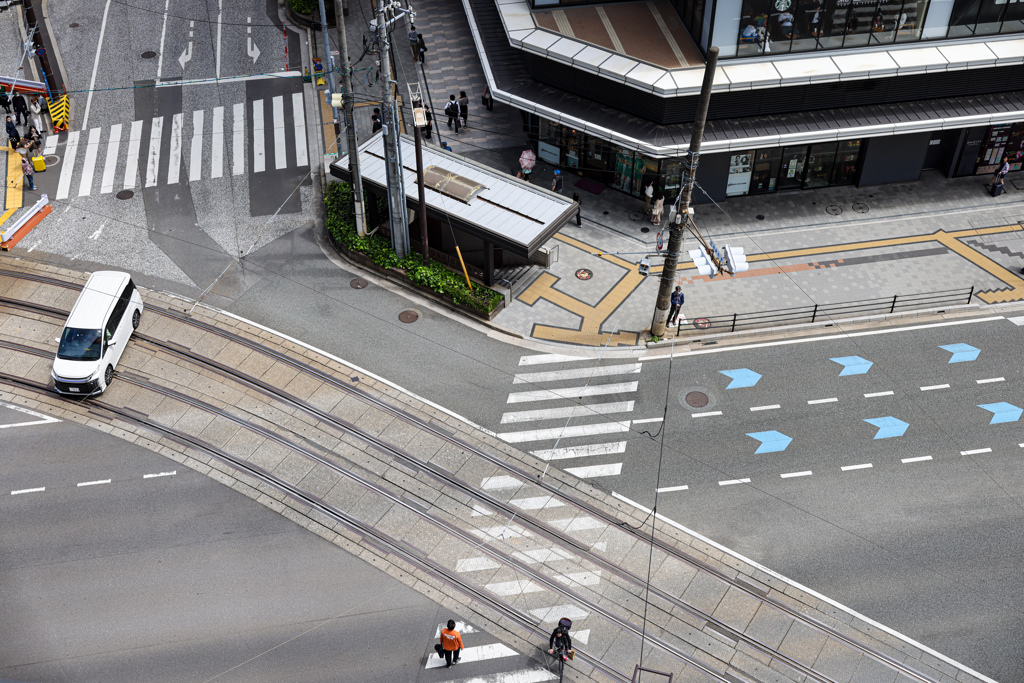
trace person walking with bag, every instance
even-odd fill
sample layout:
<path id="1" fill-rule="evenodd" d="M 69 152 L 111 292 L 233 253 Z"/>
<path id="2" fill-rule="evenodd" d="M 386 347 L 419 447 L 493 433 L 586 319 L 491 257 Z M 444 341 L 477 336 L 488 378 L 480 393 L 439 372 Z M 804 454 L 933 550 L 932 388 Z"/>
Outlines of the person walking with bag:
<path id="1" fill-rule="evenodd" d="M 458 101 L 459 115 L 461 118 L 461 125 L 466 128 L 468 117 L 468 105 L 469 101 L 465 91 L 460 91 L 460 96 Z"/>
<path id="2" fill-rule="evenodd" d="M 576 203 L 577 207 L 575 219 L 576 221 L 577 227 L 582 227 L 581 210 L 581 201 L 580 197 L 578 193 L 573 193 L 573 201 Z"/>
<path id="3" fill-rule="evenodd" d="M 27 125 L 28 121 L 28 110 L 27 103 L 24 97 L 20 92 L 14 91 L 12 95 L 11 102 L 17 122 L 21 125 Z"/>
<path id="4" fill-rule="evenodd" d="M 493 111 L 493 97 L 489 89 L 489 86 L 485 86 L 485 90 L 484 94 L 482 98 L 482 105 L 485 106 L 488 111 Z"/>
<path id="5" fill-rule="evenodd" d="M 658 198 L 654 203 L 651 210 L 651 222 L 656 225 L 660 225 L 664 208 L 664 195 L 658 197 Z"/>
<path id="6" fill-rule="evenodd" d="M 668 324 L 676 324 L 681 307 L 684 302 L 684 295 L 681 290 L 681 286 L 676 286 L 675 291 L 671 294 L 669 315 L 667 320 Z"/>
<path id="7" fill-rule="evenodd" d="M 31 113 L 33 128 L 40 130 L 43 128 L 42 118 L 41 117 L 42 107 L 39 101 L 42 98 L 30 98 L 29 103 L 29 108 Z"/>
<path id="8" fill-rule="evenodd" d="M 30 192 L 35 190 L 34 183 L 34 169 L 28 157 L 22 157 L 22 169 L 24 177 L 28 184 Z"/>
<path id="9" fill-rule="evenodd" d="M 419 60 L 419 40 L 420 34 L 418 34 L 414 25 L 410 24 L 407 34 L 407 38 L 412 52 L 414 63 Z"/>
<path id="10" fill-rule="evenodd" d="M 458 134 L 460 125 L 459 123 L 460 115 L 459 107 L 454 94 L 452 94 L 449 101 L 445 105 L 444 112 L 448 118 L 447 125 L 451 130 L 454 120 L 455 126 L 455 133 Z"/>
<path id="11" fill-rule="evenodd" d="M 1009 155 L 1004 155 L 1002 158 L 1000 167 L 986 186 L 993 190 L 993 196 L 997 196 L 1001 191 L 1005 176 L 1007 175 L 1010 169 L 1009 159 Z M 995 191 L 996 186 L 1000 187 L 1000 191 Z"/>
<path id="12" fill-rule="evenodd" d="M 646 215 L 649 211 L 650 205 L 654 195 L 654 190 L 653 181 L 648 181 L 645 187 L 644 194 L 645 192 L 645 201 L 644 214 Z"/>
<path id="13" fill-rule="evenodd" d="M 450 668 L 454 664 L 459 662 L 463 644 L 460 633 L 455 630 L 456 624 L 454 620 L 447 621 L 447 628 L 441 630 L 440 639 L 440 645 L 446 664 L 446 668 Z M 439 656 L 442 652 L 438 652 Z"/>
<path id="14" fill-rule="evenodd" d="M 20 143 L 21 137 L 16 125 L 12 120 L 12 116 L 6 116 L 6 130 L 9 140 L 9 145 L 12 151 L 16 149 Z"/>

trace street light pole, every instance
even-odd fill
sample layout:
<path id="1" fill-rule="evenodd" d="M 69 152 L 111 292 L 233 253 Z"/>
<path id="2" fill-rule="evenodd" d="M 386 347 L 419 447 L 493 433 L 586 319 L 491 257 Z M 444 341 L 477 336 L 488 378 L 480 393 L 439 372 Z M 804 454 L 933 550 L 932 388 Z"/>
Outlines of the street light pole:
<path id="1" fill-rule="evenodd" d="M 675 275 L 683 243 L 683 224 L 687 217 L 693 189 L 703 133 L 705 126 L 719 49 L 713 46 L 709 48 L 707 62 L 696 115 L 692 132 L 688 155 L 684 162 L 684 170 L 676 218 L 670 226 L 670 237 L 662 274 L 651 330 L 653 336 L 662 337 L 665 333 Z"/>
<path id="2" fill-rule="evenodd" d="M 55 83 L 49 60 L 49 57 L 44 47 L 41 36 L 40 26 L 36 16 L 33 0 L 23 0 L 23 4 L 29 36 L 35 49 L 43 52 L 39 56 L 42 75 L 51 99 L 56 98 L 55 89 Z"/>
<path id="3" fill-rule="evenodd" d="M 362 237 L 366 236 L 366 223 L 364 209 L 362 182 L 358 157 L 358 145 L 354 120 L 354 96 L 344 17 L 343 0 L 335 0 L 336 27 L 338 32 L 339 60 L 341 68 L 343 112 L 347 136 L 347 149 L 353 201 L 353 212 L 358 236 Z M 341 145 L 341 136 L 336 109 L 334 115 L 337 152 L 340 157 Z M 332 88 L 334 73 L 332 68 Z M 325 24 L 324 29 L 325 35 L 327 30 Z"/>

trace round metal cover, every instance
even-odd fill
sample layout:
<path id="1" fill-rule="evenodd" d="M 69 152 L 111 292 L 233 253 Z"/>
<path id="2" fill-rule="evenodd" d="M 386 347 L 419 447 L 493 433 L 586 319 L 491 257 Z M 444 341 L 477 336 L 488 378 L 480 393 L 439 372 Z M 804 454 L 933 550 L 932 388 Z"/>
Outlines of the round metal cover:
<path id="1" fill-rule="evenodd" d="M 755 216 L 757 220 L 765 220 L 765 216 L 760 214 L 759 214 Z"/>
<path id="2" fill-rule="evenodd" d="M 157 53 L 153 51 L 149 50 L 147 50 L 140 55 L 144 59 L 149 59 L 153 58 L 157 56 Z"/>
<path id="3" fill-rule="evenodd" d="M 73 22 L 69 24 L 70 29 L 71 28 L 76 28 L 80 25 L 76 22 Z"/>
<path id="4" fill-rule="evenodd" d="M 415 311 L 411 310 L 407 310 L 400 313 L 398 317 L 401 323 L 412 323 L 418 320 L 419 314 Z"/>
<path id="5" fill-rule="evenodd" d="M 830 204 L 826 206 L 826 212 L 832 215 L 839 215 L 842 213 L 842 209 L 839 205 Z"/>
<path id="6" fill-rule="evenodd" d="M 350 286 L 354 289 L 365 289 L 368 285 L 368 281 L 362 278 L 355 278 L 350 281 Z"/>
<path id="7" fill-rule="evenodd" d="M 710 321 L 706 318 L 694 318 L 693 323 L 694 327 L 700 329 L 708 329 L 711 325 Z"/>
<path id="8" fill-rule="evenodd" d="M 869 209 L 868 205 L 864 203 L 854 203 L 852 207 L 855 212 L 862 213 L 868 213 Z"/>
<path id="9" fill-rule="evenodd" d="M 699 408 L 705 407 L 708 405 L 709 401 L 707 394 L 699 391 L 691 391 L 686 394 L 684 399 L 686 403 L 692 407 Z"/>
<path id="10" fill-rule="evenodd" d="M 575 274 L 576 278 L 582 280 L 588 280 L 593 277 L 593 273 L 589 269 L 581 268 L 576 271 Z"/>
<path id="11" fill-rule="evenodd" d="M 646 227 L 641 227 L 640 231 L 643 233 L 648 233 L 650 232 L 650 228 Z"/>
<path id="12" fill-rule="evenodd" d="M 627 214 L 630 221 L 639 221 L 643 219 L 645 215 L 644 212 L 638 211 L 632 211 Z"/>
<path id="13" fill-rule="evenodd" d="M 126 189 L 125 190 L 119 191 L 116 195 L 117 199 L 124 200 L 131 199 L 134 195 L 134 191 Z"/>

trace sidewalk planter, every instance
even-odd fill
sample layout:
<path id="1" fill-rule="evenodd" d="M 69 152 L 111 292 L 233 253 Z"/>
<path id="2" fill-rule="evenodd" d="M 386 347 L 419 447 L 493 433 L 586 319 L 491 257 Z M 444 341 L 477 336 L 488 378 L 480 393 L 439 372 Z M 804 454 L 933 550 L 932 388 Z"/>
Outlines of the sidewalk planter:
<path id="1" fill-rule="evenodd" d="M 388 240 L 377 234 L 361 239 L 356 232 L 352 213 L 351 190 L 347 183 L 328 183 L 325 190 L 325 226 L 332 243 L 338 251 L 354 261 L 385 276 L 394 278 L 429 297 L 475 318 L 489 321 L 504 308 L 504 296 L 480 283 L 476 283 L 473 292 L 468 289 L 463 274 L 434 261 L 425 266 L 421 254 L 413 253 L 402 259 L 398 259 Z"/>

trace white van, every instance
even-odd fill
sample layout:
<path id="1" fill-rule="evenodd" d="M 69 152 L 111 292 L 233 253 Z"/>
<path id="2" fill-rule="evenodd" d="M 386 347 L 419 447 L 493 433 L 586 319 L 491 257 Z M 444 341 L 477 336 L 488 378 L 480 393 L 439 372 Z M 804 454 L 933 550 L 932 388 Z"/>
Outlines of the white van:
<path id="1" fill-rule="evenodd" d="M 51 374 L 58 392 L 65 395 L 86 396 L 102 393 L 112 381 L 114 370 L 134 329 L 138 327 L 144 303 L 128 273 L 99 270 L 91 275 L 70 313 L 60 338 L 56 340 L 59 344 Z"/>

